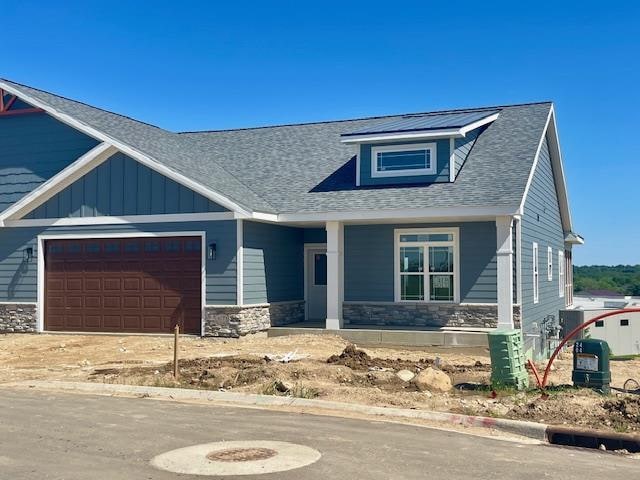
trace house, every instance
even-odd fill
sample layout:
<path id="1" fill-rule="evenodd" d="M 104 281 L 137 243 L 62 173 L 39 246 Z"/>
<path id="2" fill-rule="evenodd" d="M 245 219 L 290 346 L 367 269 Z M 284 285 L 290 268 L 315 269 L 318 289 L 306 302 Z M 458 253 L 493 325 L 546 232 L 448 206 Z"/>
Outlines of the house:
<path id="1" fill-rule="evenodd" d="M 573 232 L 553 106 L 548 102 L 235 130 L 176 133 L 24 85 L 2 79 L 0 107 L 0 325 L 2 331 L 169 332 L 178 322 L 184 332 L 201 335 L 236 336 L 284 325 L 320 325 L 332 330 L 359 328 L 484 332 L 497 328 L 522 328 L 529 352 L 543 354 L 542 333 L 571 299 L 571 249 L 583 240 Z"/>

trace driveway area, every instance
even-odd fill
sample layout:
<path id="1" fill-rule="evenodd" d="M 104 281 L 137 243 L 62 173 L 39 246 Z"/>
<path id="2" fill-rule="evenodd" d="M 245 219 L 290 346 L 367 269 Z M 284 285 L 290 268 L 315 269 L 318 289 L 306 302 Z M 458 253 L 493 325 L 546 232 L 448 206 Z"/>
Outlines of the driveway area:
<path id="1" fill-rule="evenodd" d="M 275 474 L 243 476 L 237 478 L 290 479 L 365 478 L 369 480 L 410 479 L 502 479 L 537 480 L 543 478 L 579 479 L 600 477 L 612 480 L 635 478 L 640 472 L 640 461 L 610 453 L 544 446 L 527 445 L 426 428 L 369 421 L 257 410 L 195 405 L 145 399 L 58 394 L 0 389 L 0 478 L 15 480 L 50 479 L 87 480 L 199 478 L 157 470 L 149 463 L 154 456 L 176 449 L 209 442 L 255 440 L 292 443 L 309 447 L 321 453 L 320 459 L 308 466 Z"/>

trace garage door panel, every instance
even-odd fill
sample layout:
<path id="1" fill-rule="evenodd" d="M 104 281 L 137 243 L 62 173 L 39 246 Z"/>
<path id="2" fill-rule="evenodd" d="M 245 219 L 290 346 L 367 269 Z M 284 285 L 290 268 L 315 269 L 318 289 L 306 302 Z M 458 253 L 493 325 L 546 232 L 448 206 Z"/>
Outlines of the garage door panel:
<path id="1" fill-rule="evenodd" d="M 122 283 L 122 279 L 120 278 L 104 278 L 103 283 L 103 290 L 106 291 L 114 291 L 114 290 L 118 291 L 121 289 Z"/>
<path id="2" fill-rule="evenodd" d="M 199 333 L 201 318 L 201 239 L 193 237 L 173 237 L 148 239 L 100 239 L 47 241 L 45 248 L 45 328 L 54 330 L 156 332 L 171 332 L 176 323 L 182 324 L 182 330 L 191 333 Z"/>
<path id="3" fill-rule="evenodd" d="M 142 320 L 140 315 L 125 315 L 123 318 L 123 328 L 133 330 L 138 330 L 142 328 Z"/>
<path id="4" fill-rule="evenodd" d="M 117 296 L 104 296 L 103 299 L 103 305 L 104 309 L 120 309 L 122 305 L 121 297 Z"/>
<path id="5" fill-rule="evenodd" d="M 67 292 L 72 291 L 82 291 L 83 283 L 83 281 L 81 277 L 79 278 L 67 278 L 64 287 Z"/>

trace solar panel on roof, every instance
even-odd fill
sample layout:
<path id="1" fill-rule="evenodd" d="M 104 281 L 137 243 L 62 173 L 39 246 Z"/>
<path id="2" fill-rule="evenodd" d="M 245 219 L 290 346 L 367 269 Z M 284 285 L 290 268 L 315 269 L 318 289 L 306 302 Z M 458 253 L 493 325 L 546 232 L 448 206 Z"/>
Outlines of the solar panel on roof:
<path id="1" fill-rule="evenodd" d="M 460 128 L 499 112 L 499 110 L 482 110 L 484 111 L 461 112 L 437 114 L 417 115 L 409 115 L 391 120 L 387 120 L 357 131 L 344 134 L 341 136 L 353 136 L 367 134 L 377 134 L 403 132 Z"/>

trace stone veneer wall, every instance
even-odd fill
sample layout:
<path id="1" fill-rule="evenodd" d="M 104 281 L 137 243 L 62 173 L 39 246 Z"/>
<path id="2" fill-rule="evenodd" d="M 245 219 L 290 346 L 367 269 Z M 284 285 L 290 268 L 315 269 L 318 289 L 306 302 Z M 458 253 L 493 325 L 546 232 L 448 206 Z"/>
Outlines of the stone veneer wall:
<path id="1" fill-rule="evenodd" d="M 433 328 L 452 327 L 464 327 L 495 328 L 497 324 L 497 305 L 451 304 L 360 302 L 344 302 L 343 307 L 343 316 L 346 324 L 355 325 L 400 326 Z M 520 307 L 516 305 L 514 309 L 514 322 L 517 329 L 520 324 Z"/>
<path id="2" fill-rule="evenodd" d="M 236 338 L 241 336 L 266 330 L 272 326 L 286 325 L 304 320 L 305 312 L 305 306 L 304 301 L 294 301 L 248 306 L 207 306 L 205 310 L 205 327 L 204 332 L 205 336 L 230 337 Z"/>
<path id="3" fill-rule="evenodd" d="M 7 304 L 0 304 L 0 333 L 31 333 L 37 331 L 36 304 Z"/>

